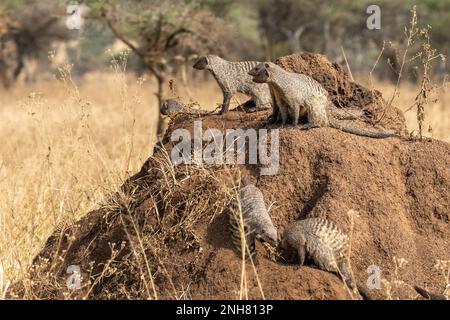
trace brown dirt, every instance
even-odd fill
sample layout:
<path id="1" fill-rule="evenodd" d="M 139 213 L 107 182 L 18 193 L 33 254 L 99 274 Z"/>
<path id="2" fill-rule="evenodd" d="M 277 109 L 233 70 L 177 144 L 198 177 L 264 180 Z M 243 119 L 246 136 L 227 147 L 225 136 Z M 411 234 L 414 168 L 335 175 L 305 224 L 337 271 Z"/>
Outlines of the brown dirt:
<path id="1" fill-rule="evenodd" d="M 366 283 L 368 266 L 375 264 L 381 268 L 382 276 L 394 286 L 391 293 L 394 298 L 416 298 L 410 285 L 418 285 L 440 293 L 445 285 L 443 277 L 434 267 L 436 260 L 450 260 L 450 144 L 435 140 L 417 141 L 393 138 L 379 140 L 347 134 L 331 128 L 321 128 L 305 131 L 298 128 L 281 128 L 280 133 L 280 167 L 277 175 L 260 177 L 257 165 L 240 165 L 239 169 L 254 180 L 263 193 L 272 218 L 280 234 L 289 222 L 297 218 L 317 216 L 331 219 L 346 232 L 350 231 L 350 220 L 347 213 L 351 208 L 360 214 L 354 221 L 351 261 L 357 281 L 362 284 Z M 88 214 L 77 223 L 50 237 L 46 247 L 36 258 L 31 275 L 33 285 L 24 281 L 13 288 L 20 297 L 27 294 L 37 298 L 61 297 L 116 298 L 146 298 L 154 296 L 148 270 L 153 276 L 158 298 L 230 299 L 239 297 L 242 262 L 232 249 L 224 209 L 230 195 L 230 171 L 224 166 L 204 170 L 195 166 L 165 166 L 164 152 L 157 152 L 104 206 Z M 346 299 L 350 297 L 339 278 L 335 275 L 318 269 L 309 264 L 296 271 L 292 264 L 275 258 L 264 245 L 257 243 L 257 272 L 265 297 L 271 299 Z M 202 118 L 203 131 L 209 128 L 264 128 L 269 111 L 250 113 L 232 111 L 223 116 L 211 115 Z M 89 279 L 91 284 L 80 290 L 70 291 L 65 288 L 68 265 L 80 265 L 85 283 Z M 249 298 L 262 298 L 252 267 L 246 264 Z M 185 128 L 192 132 L 192 119 L 176 118 L 172 129 Z M 396 273 L 394 257 L 407 259 L 408 263 Z M 369 291 L 374 298 L 386 298 L 386 289 Z M 166 147 L 169 153 L 173 145 L 166 140 Z M 343 71 L 337 66 L 332 66 L 338 75 Z"/>
<path id="2" fill-rule="evenodd" d="M 355 82 L 351 81 L 348 74 L 341 65 L 330 61 L 324 55 L 312 53 L 304 53 L 300 54 L 294 54 L 279 58 L 274 62 L 288 71 L 305 74 L 313 78 L 320 83 L 328 92 L 335 106 L 342 108 L 350 108 L 365 109 L 369 114 L 371 119 L 375 121 L 384 128 L 393 130 L 399 133 L 405 132 L 406 128 L 405 120 L 402 112 L 397 108 L 389 105 L 383 98 L 381 93 L 374 89 L 369 89 Z"/>

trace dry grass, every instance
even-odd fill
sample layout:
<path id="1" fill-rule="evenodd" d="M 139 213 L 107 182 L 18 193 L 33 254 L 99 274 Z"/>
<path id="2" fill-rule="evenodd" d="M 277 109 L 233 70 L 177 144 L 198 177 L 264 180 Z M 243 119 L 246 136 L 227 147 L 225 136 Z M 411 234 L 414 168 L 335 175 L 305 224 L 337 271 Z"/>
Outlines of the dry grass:
<path id="1" fill-rule="evenodd" d="M 436 89 L 434 94 L 436 99 L 430 100 L 425 110 L 425 115 L 423 128 L 425 129 L 424 136 L 450 142 L 450 93 L 448 85 Z M 409 108 L 415 104 L 415 99 L 420 88 L 410 83 L 406 83 L 402 85 L 401 84 L 399 92 L 394 104 L 396 106 L 401 110 L 405 112 L 405 116 L 408 130 L 417 134 L 419 127 L 418 128 L 417 116 L 415 108 Z M 392 95 L 394 91 L 394 87 L 387 83 L 377 83 L 376 88 L 382 92 L 384 97 Z"/>
<path id="2" fill-rule="evenodd" d="M 104 197 L 114 190 L 132 173 L 136 172 L 151 153 L 155 134 L 155 125 L 157 117 L 153 83 L 124 75 L 119 66 L 112 74 L 94 74 L 81 81 L 72 81 L 69 74 L 64 72 L 66 81 L 52 81 L 26 86 L 19 86 L 8 92 L 0 91 L 0 134 L 3 138 L 0 147 L 0 298 L 11 282 L 24 275 L 34 256 L 42 247 L 45 241 L 57 225 L 64 221 L 73 221 L 105 201 Z M 450 142 L 450 107 L 445 107 L 450 98 L 448 90 L 438 89 L 438 102 L 430 103 L 425 112 L 425 128 L 433 128 L 427 135 Z M 214 109 L 221 100 L 221 95 L 218 87 L 210 81 L 190 87 L 193 97 L 203 108 Z M 418 89 L 409 84 L 400 86 L 400 94 L 395 104 L 404 110 L 413 104 Z M 417 122 L 414 110 L 406 114 L 409 130 L 417 130 Z M 390 96 L 395 88 L 391 85 L 379 83 L 374 86 L 381 90 L 386 97 Z M 186 93 L 180 89 L 179 96 L 184 97 Z"/>
<path id="3" fill-rule="evenodd" d="M 18 87 L 10 92 L 0 92 L 0 111 L 2 122 L 0 131 L 4 138 L 1 147 L 0 172 L 0 237 L 0 262 L 6 279 L 12 280 L 23 273 L 54 227 L 64 220 L 73 221 L 102 202 L 104 195 L 117 188 L 130 172 L 135 172 L 150 154 L 154 131 L 155 112 L 146 83 L 140 84 L 136 81 L 126 82 L 121 73 L 106 77 L 95 77 L 81 83 L 79 89 L 72 83 L 53 82 L 36 84 L 29 87 Z"/>

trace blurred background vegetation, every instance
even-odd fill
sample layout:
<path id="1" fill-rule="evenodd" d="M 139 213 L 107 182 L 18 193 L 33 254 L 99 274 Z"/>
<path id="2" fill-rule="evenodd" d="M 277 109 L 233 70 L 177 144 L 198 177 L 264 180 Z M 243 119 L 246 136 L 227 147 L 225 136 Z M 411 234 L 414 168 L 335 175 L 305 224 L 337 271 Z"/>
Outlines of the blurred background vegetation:
<path id="1" fill-rule="evenodd" d="M 74 64 L 73 73 L 80 76 L 94 70 L 98 71 L 108 67 L 109 61 L 104 52 L 109 49 L 114 55 L 127 46 L 131 51 L 127 69 L 140 74 L 148 72 L 157 79 L 160 84 L 166 81 L 167 75 L 182 70 L 199 54 L 215 53 L 230 59 L 272 60 L 279 56 L 302 51 L 319 52 L 340 63 L 344 63 L 344 53 L 354 75 L 369 73 L 383 47 L 384 49 L 375 73 L 380 78 L 396 81 L 400 66 L 399 60 L 405 45 L 404 31 L 410 20 L 410 10 L 416 1 L 376 1 L 381 10 L 381 30 L 370 30 L 365 26 L 369 14 L 365 11 L 372 1 L 335 0 L 329 3 L 304 0 L 249 0 L 245 1 L 229 0 L 172 0 L 166 1 L 144 0 L 92 0 L 78 1 L 83 19 L 83 23 L 79 30 L 68 30 L 66 23 L 68 15 L 67 8 L 73 1 L 44 0 L 39 2 L 28 0 L 4 0 L 0 6 L 0 79 L 3 86 L 8 87 L 21 77 L 28 81 L 34 81 L 39 77 L 51 73 L 64 58 Z M 450 39 L 450 0 L 424 0 L 417 4 L 419 26 L 432 26 L 430 34 L 432 45 L 441 53 L 448 55 Z M 418 81 L 420 59 L 412 59 L 408 64 L 403 80 Z M 445 61 L 436 63 L 433 74 L 441 76 L 445 74 L 447 65 Z M 413 45 L 410 50 L 412 58 L 418 47 Z M 57 60 L 52 63 L 48 58 L 49 54 Z"/>

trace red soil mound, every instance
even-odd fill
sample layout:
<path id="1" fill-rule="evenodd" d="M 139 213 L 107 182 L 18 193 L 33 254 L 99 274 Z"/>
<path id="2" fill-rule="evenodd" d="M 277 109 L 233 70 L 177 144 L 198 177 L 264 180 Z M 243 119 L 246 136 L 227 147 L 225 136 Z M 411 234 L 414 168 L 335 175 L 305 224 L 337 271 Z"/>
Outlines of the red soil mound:
<path id="1" fill-rule="evenodd" d="M 274 256 L 268 248 L 257 242 L 257 279 L 251 264 L 246 264 L 246 291 L 241 286 L 242 260 L 232 249 L 224 209 L 231 195 L 230 176 L 238 169 L 253 180 L 263 193 L 272 218 L 280 234 L 293 219 L 317 216 L 331 219 L 348 234 L 353 229 L 351 260 L 357 282 L 364 286 L 368 277 L 367 268 L 373 264 L 380 268 L 385 289 L 369 291 L 374 298 L 416 298 L 412 285 L 418 285 L 440 293 L 445 287 L 444 278 L 435 266 L 437 260 L 450 260 L 450 144 L 434 140 L 415 141 L 393 138 L 379 140 L 356 136 L 330 128 L 322 128 L 305 131 L 298 128 L 281 128 L 280 133 L 280 167 L 276 175 L 260 176 L 258 165 L 241 165 L 230 169 L 224 166 L 206 168 L 195 166 L 170 166 L 164 151 L 158 152 L 144 164 L 141 171 L 129 179 L 107 204 L 88 214 L 74 225 L 63 228 L 48 239 L 46 248 L 36 257 L 31 274 L 33 283 L 25 282 L 14 287 L 13 291 L 22 296 L 31 291 L 36 298 L 62 297 L 115 298 L 196 298 L 201 299 L 238 298 L 240 293 L 248 292 L 248 297 L 276 299 L 342 299 L 350 297 L 337 275 L 317 269 L 311 263 L 296 271 L 292 264 Z M 340 67 L 321 60 L 321 56 L 302 56 L 304 64 L 291 64 L 292 56 L 278 59 L 285 67 L 302 68 L 312 75 L 332 74 L 318 80 L 327 86 L 333 78 L 341 78 L 335 98 L 354 106 L 366 103 L 367 96 L 363 95 L 357 101 L 346 96 L 355 85 L 347 81 Z M 217 128 L 223 132 L 229 128 L 262 128 L 269 111 L 248 114 L 232 111 L 223 116 L 211 115 L 202 118 L 202 129 Z M 66 269 L 71 265 L 78 265 L 83 276 L 81 290 L 68 290 Z M 184 128 L 192 132 L 193 120 L 181 117 L 176 119 L 172 128 Z M 351 220 L 347 214 L 351 208 L 360 215 Z M 392 122 L 392 128 L 402 128 L 401 120 Z M 169 153 L 174 144 L 166 139 L 165 146 Z M 399 267 L 400 257 L 409 262 Z"/>

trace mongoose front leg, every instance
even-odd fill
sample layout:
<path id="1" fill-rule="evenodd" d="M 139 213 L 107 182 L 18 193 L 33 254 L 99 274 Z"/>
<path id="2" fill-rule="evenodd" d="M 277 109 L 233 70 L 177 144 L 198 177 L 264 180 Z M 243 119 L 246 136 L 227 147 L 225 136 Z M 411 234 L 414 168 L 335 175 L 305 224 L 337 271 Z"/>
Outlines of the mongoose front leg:
<path id="1" fill-rule="evenodd" d="M 306 246 L 304 245 L 300 245 L 298 249 L 299 259 L 299 265 L 300 267 L 303 266 L 304 262 L 305 262 L 306 250 Z"/>
<path id="2" fill-rule="evenodd" d="M 222 106 L 220 113 L 221 114 L 228 112 L 229 108 L 229 105 L 231 100 L 232 94 L 230 93 L 224 93 L 223 101 Z"/>
<path id="3" fill-rule="evenodd" d="M 288 113 L 285 107 L 281 107 L 280 106 L 279 111 L 281 117 L 281 121 L 280 125 L 283 126 L 286 124 L 288 117 Z"/>
<path id="4" fill-rule="evenodd" d="M 306 253 L 306 246 L 304 245 L 300 245 L 298 249 L 299 263 L 295 268 L 295 270 L 297 270 L 301 268 L 304 265 Z"/>
<path id="5" fill-rule="evenodd" d="M 280 119 L 280 114 L 279 109 L 276 105 L 275 107 L 274 105 L 272 114 L 269 116 L 268 121 L 269 124 L 273 124 L 277 123 Z"/>

